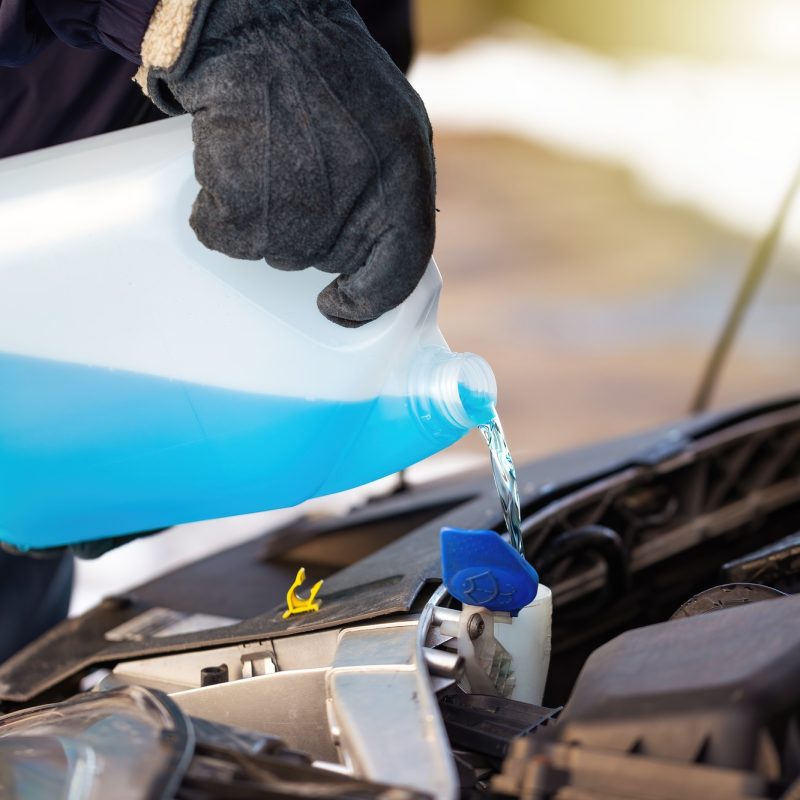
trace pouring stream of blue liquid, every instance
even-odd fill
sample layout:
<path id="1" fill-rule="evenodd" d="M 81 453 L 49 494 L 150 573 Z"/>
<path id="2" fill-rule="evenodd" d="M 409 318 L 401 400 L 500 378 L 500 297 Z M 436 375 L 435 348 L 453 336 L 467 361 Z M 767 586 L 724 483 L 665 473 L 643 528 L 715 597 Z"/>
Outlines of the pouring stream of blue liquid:
<path id="1" fill-rule="evenodd" d="M 481 433 L 487 444 L 490 455 L 493 476 L 511 544 L 524 557 L 524 548 L 521 529 L 521 516 L 519 495 L 515 468 L 497 412 L 492 407 L 493 417 L 489 422 L 478 426 Z"/>

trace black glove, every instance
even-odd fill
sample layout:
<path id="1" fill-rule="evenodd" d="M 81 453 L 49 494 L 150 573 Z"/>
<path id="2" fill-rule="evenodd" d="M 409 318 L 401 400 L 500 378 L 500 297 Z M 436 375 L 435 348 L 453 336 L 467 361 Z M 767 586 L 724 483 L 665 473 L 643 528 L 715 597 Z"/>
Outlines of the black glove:
<path id="1" fill-rule="evenodd" d="M 265 259 L 274 267 L 291 271 L 311 266 L 340 275 L 318 296 L 318 308 L 332 321 L 351 327 L 373 320 L 405 299 L 419 282 L 433 250 L 435 231 L 435 175 L 431 128 L 423 103 L 383 49 L 372 38 L 348 0 L 199 0 L 187 9 L 186 0 L 160 0 L 141 45 L 148 94 L 165 113 L 192 113 L 196 176 L 202 187 L 189 220 L 202 244 L 236 258 Z"/>

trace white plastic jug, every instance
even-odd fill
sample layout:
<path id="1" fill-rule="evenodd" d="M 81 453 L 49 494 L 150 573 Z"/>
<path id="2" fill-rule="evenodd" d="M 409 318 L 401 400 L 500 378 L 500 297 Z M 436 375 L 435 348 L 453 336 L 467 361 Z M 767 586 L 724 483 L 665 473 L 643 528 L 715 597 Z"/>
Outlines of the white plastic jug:
<path id="1" fill-rule="evenodd" d="M 433 262 L 413 295 L 398 308 L 360 329 L 345 329 L 326 320 L 316 309 L 316 295 L 333 277 L 315 270 L 280 272 L 260 262 L 233 260 L 198 244 L 187 222 L 195 192 L 188 119 L 178 118 L 0 161 L 0 539 L 23 548 L 49 547 L 198 520 L 287 506 L 386 476 L 448 446 L 491 415 L 497 388 L 489 366 L 476 355 L 450 353 L 437 327 L 436 316 L 441 280 Z"/>

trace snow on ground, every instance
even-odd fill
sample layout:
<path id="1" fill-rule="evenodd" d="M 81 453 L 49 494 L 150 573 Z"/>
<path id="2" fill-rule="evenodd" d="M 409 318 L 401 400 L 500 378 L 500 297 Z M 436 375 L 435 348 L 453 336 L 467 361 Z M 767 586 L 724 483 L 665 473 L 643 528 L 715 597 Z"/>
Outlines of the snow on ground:
<path id="1" fill-rule="evenodd" d="M 627 168 L 648 189 L 664 200 L 689 205 L 743 233 L 761 235 L 771 218 L 800 161 L 800 72 L 763 64 L 706 63 L 693 60 L 646 56 L 615 59 L 542 37 L 525 29 L 525 35 L 493 36 L 475 40 L 444 54 L 422 53 L 416 61 L 410 77 L 428 107 L 435 130 L 512 134 L 573 154 L 597 159 Z M 800 224 L 789 232 L 794 244 L 800 243 Z"/>

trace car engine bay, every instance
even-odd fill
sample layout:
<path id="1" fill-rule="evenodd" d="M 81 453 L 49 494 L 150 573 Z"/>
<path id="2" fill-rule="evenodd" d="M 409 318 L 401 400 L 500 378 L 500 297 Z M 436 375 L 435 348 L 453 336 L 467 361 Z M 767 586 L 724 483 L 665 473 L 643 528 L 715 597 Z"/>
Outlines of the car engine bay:
<path id="1" fill-rule="evenodd" d="M 707 413 L 664 428 L 527 463 L 518 469 L 525 555 L 541 577 L 537 599 L 516 617 L 457 602 L 442 581 L 438 533 L 443 526 L 504 530 L 491 478 L 484 472 L 405 490 L 370 501 L 344 517 L 306 518 L 169 573 L 62 623 L 0 666 L 0 793 L 3 797 L 152 798 L 519 798 L 526 800 L 687 800 L 800 798 L 800 399 L 790 398 L 730 412 Z M 301 602 L 319 579 L 319 610 L 285 616 L 287 586 Z"/>

